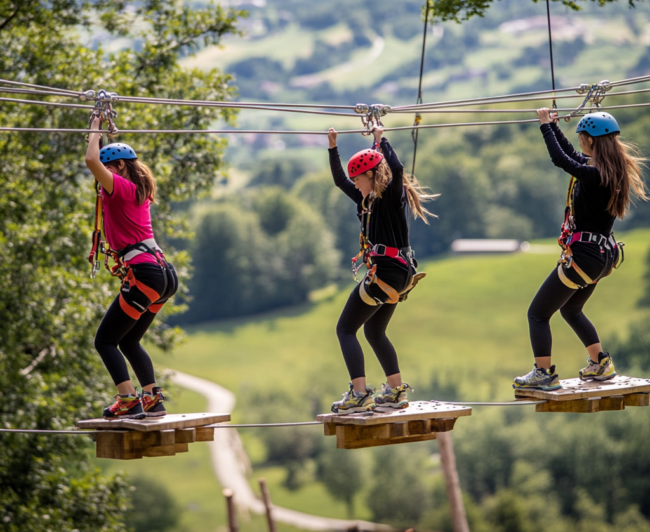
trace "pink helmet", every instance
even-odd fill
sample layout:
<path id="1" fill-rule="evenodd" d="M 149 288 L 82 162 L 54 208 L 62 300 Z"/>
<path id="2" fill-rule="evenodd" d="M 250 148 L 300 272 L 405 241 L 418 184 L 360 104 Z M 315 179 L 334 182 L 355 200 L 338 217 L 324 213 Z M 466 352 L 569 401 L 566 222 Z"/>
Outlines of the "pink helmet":
<path id="1" fill-rule="evenodd" d="M 355 177 L 379 165 L 384 158 L 383 154 L 371 149 L 366 149 L 356 153 L 348 162 L 348 173 L 350 178 Z"/>

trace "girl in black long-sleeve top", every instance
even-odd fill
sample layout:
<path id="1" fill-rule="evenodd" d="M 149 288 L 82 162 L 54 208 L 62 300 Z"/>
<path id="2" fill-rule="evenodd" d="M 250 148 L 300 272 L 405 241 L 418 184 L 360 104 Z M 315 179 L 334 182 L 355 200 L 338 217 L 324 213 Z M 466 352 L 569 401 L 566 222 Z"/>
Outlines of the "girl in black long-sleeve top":
<path id="1" fill-rule="evenodd" d="M 356 258 L 369 265 L 370 271 L 359 285 L 354 287 L 337 325 L 337 333 L 351 381 L 349 390 L 332 407 L 333 412 L 348 413 L 372 410 L 376 407 L 391 408 L 404 408 L 408 403 L 406 392 L 410 385 L 402 382 L 396 352 L 386 335 L 386 330 L 400 297 L 413 286 L 414 261 L 410 247 L 406 208 L 410 209 L 424 220 L 429 213 L 420 203 L 434 196 L 425 194 L 415 179 L 405 177 L 403 166 L 387 140 L 382 138 L 383 128 L 377 128 L 373 133 L 381 151 L 365 150 L 355 155 L 348 165 L 350 179 L 343 170 L 336 145 L 336 132 L 330 128 L 329 141 L 330 165 L 335 184 L 356 203 L 358 216 L 362 226 L 362 253 Z M 363 352 L 356 336 L 358 330 L 362 325 L 367 339 L 381 364 L 388 381 L 382 385 L 382 391 L 373 397 L 373 390 L 366 386 Z"/>
<path id="2" fill-rule="evenodd" d="M 611 232 L 616 218 L 623 218 L 629 205 L 631 192 L 641 199 L 647 199 L 639 168 L 642 159 L 636 156 L 633 148 L 619 140 L 620 129 L 614 118 L 607 113 L 600 112 L 587 115 L 579 122 L 577 130 L 583 155 L 577 152 L 559 129 L 556 117 L 551 117 L 548 109 L 540 109 L 538 113 L 545 142 L 553 163 L 572 176 L 567 203 L 567 210 L 560 240 L 563 252 L 559 263 L 540 288 L 529 308 L 528 315 L 531 341 L 536 363 L 531 373 L 514 379 L 514 388 L 553 390 L 562 387 L 551 361 L 552 340 L 549 320 L 558 309 L 589 352 L 588 365 L 580 371 L 580 379 L 608 380 L 616 375 L 611 356 L 603 350 L 597 333 L 593 325 L 583 313 L 583 307 L 594 291 L 598 280 L 610 273 L 621 252 Z"/>

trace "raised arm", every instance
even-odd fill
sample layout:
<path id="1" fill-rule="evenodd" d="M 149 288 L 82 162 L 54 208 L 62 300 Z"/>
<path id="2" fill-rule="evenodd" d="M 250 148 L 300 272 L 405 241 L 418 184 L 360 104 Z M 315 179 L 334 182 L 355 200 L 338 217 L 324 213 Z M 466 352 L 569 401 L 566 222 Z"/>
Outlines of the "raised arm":
<path id="1" fill-rule="evenodd" d="M 101 133 L 89 133 L 89 137 L 85 161 L 88 168 L 103 188 L 111 195 L 114 187 L 114 180 L 112 172 L 108 170 L 100 160 L 99 153 L 99 142 L 101 137 Z M 91 125 L 91 129 L 99 131 L 100 118 L 95 118 Z"/>
<path id="2" fill-rule="evenodd" d="M 403 187 L 403 178 L 404 168 L 401 162 L 398 158 L 392 147 L 386 138 L 382 137 L 383 133 L 383 128 L 376 128 L 373 132 L 376 140 L 379 144 L 386 161 L 391 170 L 392 175 L 392 179 L 389 185 L 392 197 L 401 198 Z"/>
<path id="3" fill-rule="evenodd" d="M 331 172 L 335 185 L 343 191 L 350 198 L 357 203 L 362 199 L 361 194 L 355 187 L 353 182 L 346 175 L 341 163 L 337 145 L 337 132 L 331 127 L 328 134 L 329 146 L 329 156 Z"/>
<path id="4" fill-rule="evenodd" d="M 564 135 L 555 121 L 550 123 L 550 125 L 552 130 L 555 135 L 557 141 L 564 153 L 574 160 L 582 164 L 587 164 L 589 158 L 578 152 L 574 148 L 570 141 Z"/>
<path id="5" fill-rule="evenodd" d="M 596 186 L 601 184 L 600 172 L 594 167 L 574 159 L 567 154 L 559 143 L 551 123 L 553 119 L 550 116 L 548 109 L 544 108 L 537 111 L 541 124 L 540 128 L 542 132 L 549 154 L 554 165 L 562 169 L 580 181 Z M 586 163 L 588 158 L 581 159 Z"/>

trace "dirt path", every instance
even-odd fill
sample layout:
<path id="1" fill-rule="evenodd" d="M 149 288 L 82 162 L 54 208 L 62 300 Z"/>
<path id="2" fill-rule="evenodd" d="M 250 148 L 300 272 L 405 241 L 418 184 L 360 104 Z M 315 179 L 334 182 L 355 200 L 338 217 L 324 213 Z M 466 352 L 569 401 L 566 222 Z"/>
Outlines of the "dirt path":
<path id="1" fill-rule="evenodd" d="M 248 483 L 246 475 L 251 470 L 250 463 L 242 445 L 236 429 L 215 429 L 214 441 L 209 443 L 214 472 L 222 487 L 231 489 L 234 493 L 236 503 L 240 509 L 246 509 L 256 513 L 265 513 L 263 502 L 256 496 Z M 276 520 L 302 529 L 316 531 L 357 529 L 361 531 L 380 532 L 389 532 L 393 530 L 390 526 L 368 522 L 334 519 L 308 514 L 285 508 L 274 506 L 273 514 Z M 200 394 L 208 399 L 207 411 L 217 413 L 231 413 L 235 404 L 235 396 L 228 390 L 212 382 L 176 371 L 173 377 L 175 383 Z"/>

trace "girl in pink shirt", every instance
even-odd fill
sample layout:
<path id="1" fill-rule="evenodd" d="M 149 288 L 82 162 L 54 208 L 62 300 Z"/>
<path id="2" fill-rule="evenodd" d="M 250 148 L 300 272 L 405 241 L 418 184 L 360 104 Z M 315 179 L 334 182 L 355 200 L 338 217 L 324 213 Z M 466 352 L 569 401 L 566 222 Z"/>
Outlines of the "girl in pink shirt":
<path id="1" fill-rule="evenodd" d="M 100 150 L 101 133 L 90 133 L 85 163 L 101 186 L 101 196 L 106 240 L 124 263 L 121 290 L 107 311 L 96 333 L 95 345 L 118 390 L 115 403 L 105 409 L 103 414 L 105 418 L 143 418 L 147 416 L 162 416 L 166 414 L 162 390 L 156 383 L 151 359 L 140 343 L 143 336 L 166 301 L 173 296 L 178 287 L 178 279 L 173 265 L 165 260 L 162 251 L 155 242 L 150 215 L 150 205 L 155 202 L 156 181 L 149 167 L 139 161 L 135 152 L 130 146 L 122 143 L 110 144 Z M 124 356 L 128 360 L 142 387 L 142 395 L 138 394 L 130 379 Z M 100 118 L 95 118 L 90 129 L 99 129 Z"/>

